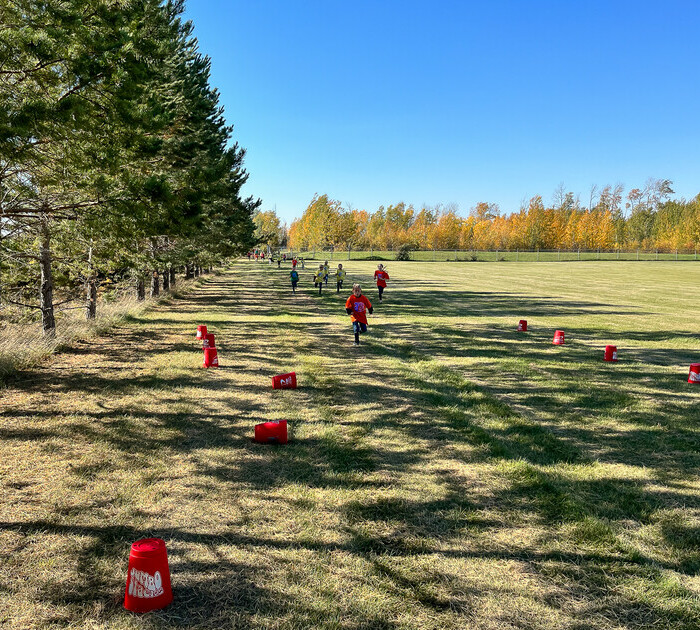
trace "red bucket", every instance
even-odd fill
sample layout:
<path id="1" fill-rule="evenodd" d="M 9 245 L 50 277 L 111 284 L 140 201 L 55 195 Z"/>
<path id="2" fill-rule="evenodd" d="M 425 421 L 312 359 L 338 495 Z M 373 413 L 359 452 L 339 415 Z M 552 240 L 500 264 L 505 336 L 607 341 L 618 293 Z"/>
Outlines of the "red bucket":
<path id="1" fill-rule="evenodd" d="M 205 347 L 203 350 L 204 352 L 204 359 L 203 366 L 204 368 L 215 367 L 219 367 L 218 357 L 218 353 L 216 348 Z"/>
<path id="2" fill-rule="evenodd" d="M 694 363 L 690 365 L 688 380 L 689 383 L 696 383 L 696 384 L 700 383 L 700 363 Z"/>
<path id="3" fill-rule="evenodd" d="M 203 339 L 206 337 L 207 333 L 207 326 L 205 325 L 198 325 L 197 329 L 196 338 L 197 339 Z"/>
<path id="4" fill-rule="evenodd" d="M 203 339 L 203 347 L 206 348 L 215 348 L 215 335 L 212 333 L 206 333 Z"/>
<path id="5" fill-rule="evenodd" d="M 255 426 L 255 441 L 263 443 L 271 443 L 286 444 L 288 441 L 287 422 L 285 419 L 280 421 L 260 423 Z"/>
<path id="6" fill-rule="evenodd" d="M 293 389 L 297 387 L 297 383 L 295 371 L 291 373 L 283 374 L 272 377 L 272 389 Z"/>
<path id="7" fill-rule="evenodd" d="M 146 538 L 133 543 L 131 547 L 124 603 L 126 609 L 135 612 L 143 613 L 163 608 L 173 601 L 166 546 L 163 540 L 158 538 Z"/>
<path id="8" fill-rule="evenodd" d="M 613 345 L 606 345 L 604 353 L 604 360 L 610 362 L 617 362 L 617 347 Z"/>
<path id="9" fill-rule="evenodd" d="M 520 332 L 524 332 L 527 331 L 527 320 L 520 320 L 518 326 L 517 330 Z"/>
<path id="10" fill-rule="evenodd" d="M 564 331 L 560 330 L 556 330 L 554 335 L 553 342 L 554 345 L 564 345 L 565 343 L 565 335 Z"/>

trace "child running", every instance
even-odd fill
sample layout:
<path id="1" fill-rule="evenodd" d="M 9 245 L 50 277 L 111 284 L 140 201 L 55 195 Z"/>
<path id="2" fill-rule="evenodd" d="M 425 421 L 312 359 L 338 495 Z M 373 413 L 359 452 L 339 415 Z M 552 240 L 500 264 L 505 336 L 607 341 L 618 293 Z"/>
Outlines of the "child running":
<path id="1" fill-rule="evenodd" d="M 388 274 L 382 264 L 379 264 L 377 269 L 374 274 L 374 277 L 376 281 L 379 294 L 379 300 L 381 303 L 382 299 L 383 292 L 386 286 L 386 281 L 390 279 Z"/>
<path id="2" fill-rule="evenodd" d="M 290 273 L 290 278 L 292 286 L 293 292 L 294 294 L 296 291 L 296 287 L 299 279 L 299 275 L 296 269 L 294 268 L 293 268 Z"/>
<path id="3" fill-rule="evenodd" d="M 360 345 L 359 337 L 360 333 L 365 333 L 367 330 L 367 323 L 366 310 L 372 315 L 373 308 L 367 297 L 363 295 L 359 284 L 353 284 L 353 294 L 346 300 L 346 312 L 351 316 L 351 320 L 353 324 L 354 338 L 354 345 Z"/>
<path id="4" fill-rule="evenodd" d="M 320 264 L 318 272 L 314 276 L 314 286 L 318 288 L 320 296 L 322 293 L 323 282 L 324 274 L 324 264 Z"/>
<path id="5" fill-rule="evenodd" d="M 327 287 L 328 278 L 330 269 L 329 264 L 330 263 L 326 260 L 323 266 L 324 272 L 324 280 Z"/>
<path id="6" fill-rule="evenodd" d="M 342 288 L 343 282 L 345 278 L 346 272 L 343 268 L 342 264 L 338 264 L 336 272 L 337 292 L 338 294 Z"/>

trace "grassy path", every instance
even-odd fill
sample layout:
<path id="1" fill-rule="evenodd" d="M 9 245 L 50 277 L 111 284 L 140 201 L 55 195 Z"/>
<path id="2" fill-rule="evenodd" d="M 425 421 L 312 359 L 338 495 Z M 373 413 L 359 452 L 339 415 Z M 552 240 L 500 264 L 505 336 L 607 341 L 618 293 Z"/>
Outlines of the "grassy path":
<path id="1" fill-rule="evenodd" d="M 696 628 L 700 622 L 700 439 L 700 388 L 685 383 L 689 362 L 700 360 L 695 307 L 700 268 L 690 263 L 603 263 L 508 265 L 395 263 L 385 304 L 377 305 L 364 344 L 355 349 L 342 297 L 330 291 L 319 297 L 308 286 L 309 268 L 302 273 L 302 291 L 292 297 L 286 271 L 246 262 L 206 280 L 196 294 L 164 303 L 99 340 L 79 346 L 0 392 L 0 626 L 100 628 L 569 628 Z M 176 602 L 163 612 L 137 617 L 121 609 L 130 542 L 150 534 L 166 539 Z M 287 447 L 267 447 L 250 441 L 256 421 L 289 419 L 293 440 Z M 194 331 L 201 322 L 216 334 L 222 368 L 203 371 Z M 301 387 L 292 391 L 271 391 L 271 375 L 296 370 Z M 349 275 L 370 289 L 371 263 L 349 262 Z M 605 343 L 619 345 L 621 361 L 613 366 L 600 361 Z M 567 330 L 567 346 L 551 346 L 554 328 Z M 527 318 L 532 332 L 521 336 L 514 331 L 519 318 Z"/>

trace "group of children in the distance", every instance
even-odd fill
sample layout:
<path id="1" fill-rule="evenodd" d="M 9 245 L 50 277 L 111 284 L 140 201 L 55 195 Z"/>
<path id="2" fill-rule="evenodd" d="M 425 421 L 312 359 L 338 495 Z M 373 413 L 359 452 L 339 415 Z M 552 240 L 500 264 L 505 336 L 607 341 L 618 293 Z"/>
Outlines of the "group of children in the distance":
<path id="1" fill-rule="evenodd" d="M 352 292 L 345 305 L 346 311 L 351 317 L 354 334 L 354 344 L 359 346 L 359 335 L 367 331 L 367 319 L 366 312 L 373 313 L 373 307 L 368 298 L 363 294 L 359 284 L 354 284 Z M 327 285 L 330 272 L 329 261 L 325 261 L 313 275 L 314 284 L 321 296 L 324 283 Z M 378 290 L 380 303 L 383 298 L 383 294 L 387 282 L 390 278 L 383 265 L 379 264 L 374 276 Z M 337 293 L 342 289 L 346 274 L 342 264 L 338 264 L 335 274 Z M 299 274 L 297 270 L 297 259 L 293 257 L 290 275 L 293 293 L 295 293 L 299 278 Z"/>

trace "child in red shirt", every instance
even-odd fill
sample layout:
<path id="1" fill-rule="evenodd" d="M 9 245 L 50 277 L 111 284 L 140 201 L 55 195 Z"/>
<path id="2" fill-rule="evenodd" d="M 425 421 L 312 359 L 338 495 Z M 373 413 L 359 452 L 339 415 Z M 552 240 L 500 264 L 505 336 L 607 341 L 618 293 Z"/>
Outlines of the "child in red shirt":
<path id="1" fill-rule="evenodd" d="M 359 334 L 367 331 L 367 325 L 366 310 L 372 315 L 373 308 L 367 297 L 363 295 L 359 284 L 354 284 L 353 289 L 353 294 L 346 300 L 346 311 L 351 317 L 355 339 L 354 344 L 359 346 Z"/>
<path id="2" fill-rule="evenodd" d="M 379 264 L 377 269 L 374 274 L 374 277 L 376 281 L 379 294 L 379 301 L 382 302 L 382 296 L 384 289 L 386 286 L 386 281 L 390 279 L 388 274 L 385 270 L 383 265 Z"/>

